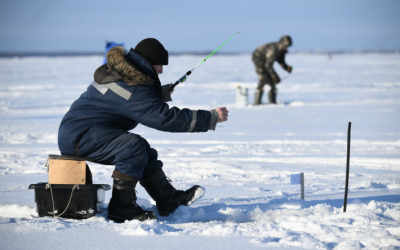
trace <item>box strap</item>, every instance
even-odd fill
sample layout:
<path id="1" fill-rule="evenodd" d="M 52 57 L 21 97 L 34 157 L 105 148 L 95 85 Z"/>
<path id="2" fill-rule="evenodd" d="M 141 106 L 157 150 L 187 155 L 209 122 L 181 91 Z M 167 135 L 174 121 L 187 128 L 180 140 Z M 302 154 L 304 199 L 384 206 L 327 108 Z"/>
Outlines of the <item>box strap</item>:
<path id="1" fill-rule="evenodd" d="M 45 166 L 47 169 L 47 173 L 49 173 L 49 162 L 50 158 L 47 158 L 47 160 Z"/>
<path id="2" fill-rule="evenodd" d="M 59 217 L 64 214 L 67 210 L 69 206 L 72 199 L 73 193 L 75 189 L 75 188 L 79 189 L 79 184 L 75 184 L 72 189 L 70 198 L 66 208 L 65 209 L 62 213 L 56 216 L 55 213 L 56 213 L 55 211 L 53 195 L 51 184 L 46 183 L 48 184 L 46 184 L 46 189 L 49 188 L 50 188 L 52 201 L 53 209 L 53 216 L 54 218 Z"/>

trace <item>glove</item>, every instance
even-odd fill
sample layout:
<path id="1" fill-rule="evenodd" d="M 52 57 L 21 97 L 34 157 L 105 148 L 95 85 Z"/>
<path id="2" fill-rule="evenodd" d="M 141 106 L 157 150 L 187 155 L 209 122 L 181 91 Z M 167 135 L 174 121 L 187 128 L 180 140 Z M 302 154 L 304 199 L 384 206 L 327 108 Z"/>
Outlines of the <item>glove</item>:
<path id="1" fill-rule="evenodd" d="M 273 77 L 272 80 L 273 80 L 275 84 L 279 83 L 280 81 L 279 77 Z"/>
<path id="2" fill-rule="evenodd" d="M 288 66 L 286 70 L 287 70 L 287 72 L 291 73 L 292 71 L 292 67 L 290 66 Z"/>

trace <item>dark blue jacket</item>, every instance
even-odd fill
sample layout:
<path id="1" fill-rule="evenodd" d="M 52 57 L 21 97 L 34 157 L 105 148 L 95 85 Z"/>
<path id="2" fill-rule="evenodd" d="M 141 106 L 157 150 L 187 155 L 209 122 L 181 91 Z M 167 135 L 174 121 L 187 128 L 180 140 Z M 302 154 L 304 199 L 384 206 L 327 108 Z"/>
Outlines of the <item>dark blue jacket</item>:
<path id="1" fill-rule="evenodd" d="M 169 85 L 161 86 L 158 77 L 153 67 L 132 49 L 128 55 L 124 55 L 124 49 L 120 47 L 114 47 L 107 55 L 107 64 L 100 67 L 95 74 L 95 80 L 71 107 L 64 117 L 59 128 L 58 143 L 61 153 L 69 155 L 74 154 L 76 145 L 84 133 L 90 129 L 94 124 L 106 123 L 127 131 L 134 129 L 140 123 L 151 128 L 168 132 L 205 132 L 209 130 L 214 130 L 218 116 L 215 110 L 209 111 L 201 110 L 193 111 L 189 109 L 180 109 L 176 107 L 170 107 L 165 101 L 170 100 Z"/>

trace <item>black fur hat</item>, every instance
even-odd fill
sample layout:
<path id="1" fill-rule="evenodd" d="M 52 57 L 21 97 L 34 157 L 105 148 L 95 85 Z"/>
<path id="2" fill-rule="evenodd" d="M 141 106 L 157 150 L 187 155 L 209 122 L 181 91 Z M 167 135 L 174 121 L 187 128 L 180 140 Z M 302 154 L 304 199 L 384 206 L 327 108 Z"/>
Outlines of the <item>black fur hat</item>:
<path id="1" fill-rule="evenodd" d="M 154 65 L 168 65 L 168 52 L 164 47 L 157 39 L 151 38 L 146 38 L 137 44 L 134 51 L 138 52 L 145 57 L 148 61 Z"/>

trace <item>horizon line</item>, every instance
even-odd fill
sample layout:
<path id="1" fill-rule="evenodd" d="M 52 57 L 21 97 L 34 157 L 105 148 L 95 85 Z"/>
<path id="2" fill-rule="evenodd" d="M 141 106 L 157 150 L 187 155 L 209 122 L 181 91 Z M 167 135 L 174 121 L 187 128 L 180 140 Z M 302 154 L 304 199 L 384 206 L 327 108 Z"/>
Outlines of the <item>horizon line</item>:
<path id="1" fill-rule="evenodd" d="M 32 51 L 16 52 L 12 52 L 0 51 L 0 58 L 17 57 L 24 57 L 45 56 L 49 57 L 62 56 L 104 56 L 106 52 L 102 51 Z M 315 49 L 317 50 L 290 50 L 289 53 L 297 54 L 301 53 L 318 54 L 343 54 L 366 53 L 400 53 L 400 49 L 383 50 L 383 49 L 378 50 L 372 49 L 361 49 L 357 50 L 353 49 L 331 50 Z M 174 56 L 179 55 L 209 55 L 213 51 L 185 51 L 177 52 L 172 51 L 168 54 Z M 217 52 L 213 55 L 231 55 L 250 54 L 253 52 L 239 51 L 229 51 L 227 52 Z"/>

